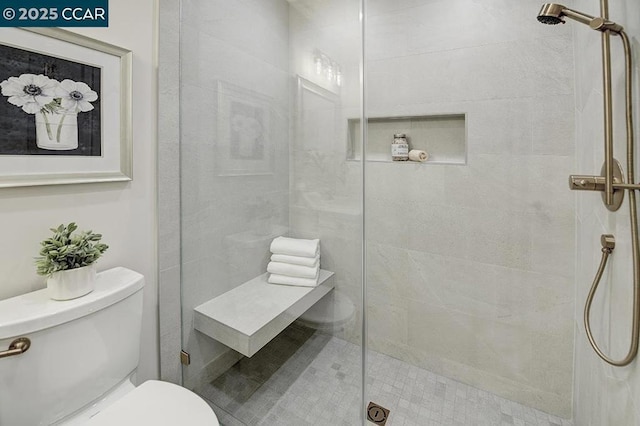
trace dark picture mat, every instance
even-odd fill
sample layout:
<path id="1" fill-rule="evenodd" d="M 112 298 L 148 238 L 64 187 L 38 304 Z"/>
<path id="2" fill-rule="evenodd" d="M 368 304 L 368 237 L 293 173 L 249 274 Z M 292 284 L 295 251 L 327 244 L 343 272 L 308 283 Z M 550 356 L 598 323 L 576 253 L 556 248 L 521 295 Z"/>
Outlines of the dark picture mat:
<path id="1" fill-rule="evenodd" d="M 68 79 L 78 82 L 83 82 L 90 86 L 98 95 L 98 100 L 92 103 L 94 110 L 87 112 L 78 113 L 78 148 L 74 150 L 59 151 L 40 149 L 36 144 L 35 116 L 24 112 L 21 108 L 9 103 L 6 96 L 0 96 L 0 155 L 51 155 L 74 156 L 102 156 L 101 107 L 101 69 L 96 67 L 13 47 L 0 44 L 0 82 L 12 77 L 18 77 L 23 74 L 43 74 L 54 80 L 60 81 Z"/>

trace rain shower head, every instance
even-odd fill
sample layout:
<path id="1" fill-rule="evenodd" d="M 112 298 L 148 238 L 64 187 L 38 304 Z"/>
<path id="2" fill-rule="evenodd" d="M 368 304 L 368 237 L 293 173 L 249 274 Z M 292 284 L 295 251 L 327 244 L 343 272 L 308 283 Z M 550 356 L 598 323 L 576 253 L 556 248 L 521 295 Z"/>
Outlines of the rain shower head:
<path id="1" fill-rule="evenodd" d="M 605 31 L 609 30 L 615 33 L 618 33 L 623 30 L 623 27 L 615 23 L 599 17 L 595 17 L 568 8 L 562 5 L 553 3 L 545 3 L 542 7 L 537 17 L 538 21 L 544 24 L 551 25 L 556 25 L 565 22 L 563 18 L 566 17 L 574 20 L 589 26 L 594 30 Z"/>

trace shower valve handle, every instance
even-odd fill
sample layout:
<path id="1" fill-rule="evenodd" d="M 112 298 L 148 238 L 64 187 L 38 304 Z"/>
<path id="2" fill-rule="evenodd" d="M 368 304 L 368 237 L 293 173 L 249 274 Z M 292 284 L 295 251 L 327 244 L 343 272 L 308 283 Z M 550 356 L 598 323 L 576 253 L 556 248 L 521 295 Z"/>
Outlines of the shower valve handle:
<path id="1" fill-rule="evenodd" d="M 569 178 L 569 186 L 571 190 L 580 190 L 601 191 L 605 190 L 605 176 L 578 175 L 571 175 Z"/>
<path id="2" fill-rule="evenodd" d="M 602 166 L 601 175 L 573 175 L 569 176 L 569 187 L 571 190 L 592 191 L 596 191 L 600 192 L 604 203 L 607 209 L 611 211 L 615 211 L 619 209 L 624 199 L 625 190 L 634 185 L 625 184 L 622 168 L 617 160 L 613 159 L 612 181 L 611 185 L 613 189 L 613 203 L 609 204 L 606 203 L 607 195 L 606 190 L 607 186 L 606 171 L 606 163 Z"/>

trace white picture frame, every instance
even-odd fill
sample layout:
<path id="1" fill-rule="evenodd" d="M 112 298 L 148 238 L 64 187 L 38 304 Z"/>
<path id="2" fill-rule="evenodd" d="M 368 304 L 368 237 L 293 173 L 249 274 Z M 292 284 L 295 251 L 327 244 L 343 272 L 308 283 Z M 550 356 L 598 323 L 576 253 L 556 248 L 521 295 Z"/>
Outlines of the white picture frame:
<path id="1" fill-rule="evenodd" d="M 129 181 L 133 179 L 132 163 L 132 51 L 58 28 L 8 28 L 0 28 L 0 45 L 26 52 L 34 57 L 39 66 L 39 58 L 46 57 L 68 61 L 100 69 L 100 109 L 99 118 L 100 146 L 99 155 L 85 156 L 62 152 L 52 155 L 46 152 L 33 154 L 9 154 L 0 152 L 0 188 L 30 186 Z M 18 108 L 8 103 L 6 96 L 1 96 L 2 107 Z M 12 137 L 17 138 L 33 136 L 17 132 Z M 24 73 L 38 74 L 38 70 L 25 69 Z M 0 75 L 0 81 L 9 77 Z M 30 129 L 21 132 L 34 131 Z"/>

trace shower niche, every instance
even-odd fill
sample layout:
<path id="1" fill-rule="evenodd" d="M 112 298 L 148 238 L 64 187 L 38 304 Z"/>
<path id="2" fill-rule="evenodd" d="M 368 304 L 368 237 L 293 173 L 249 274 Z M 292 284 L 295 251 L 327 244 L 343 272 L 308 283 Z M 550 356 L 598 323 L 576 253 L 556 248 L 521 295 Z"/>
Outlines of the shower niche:
<path id="1" fill-rule="evenodd" d="M 406 133 L 410 149 L 425 150 L 429 155 L 429 159 L 421 164 L 466 164 L 466 143 L 467 135 L 465 114 L 447 114 L 445 115 L 424 115 L 393 117 L 372 117 L 368 119 L 367 137 L 367 160 L 378 162 L 410 163 L 408 162 L 394 162 L 391 157 L 391 143 L 395 133 Z M 347 160 L 359 161 L 361 156 L 361 127 L 360 118 L 348 119 Z"/>

